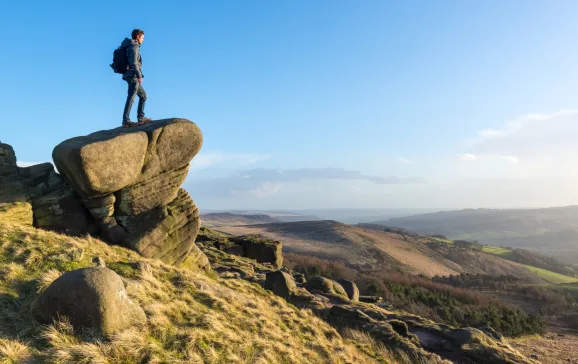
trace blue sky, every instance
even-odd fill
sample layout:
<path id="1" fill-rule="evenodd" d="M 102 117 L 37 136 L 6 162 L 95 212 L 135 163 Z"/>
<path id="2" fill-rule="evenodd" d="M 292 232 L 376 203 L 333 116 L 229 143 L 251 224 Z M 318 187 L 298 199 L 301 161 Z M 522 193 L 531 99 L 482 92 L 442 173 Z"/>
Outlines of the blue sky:
<path id="1" fill-rule="evenodd" d="M 204 133 L 204 147 L 193 162 L 186 187 L 201 208 L 429 207 L 439 208 L 476 207 L 548 206 L 578 203 L 574 157 L 578 154 L 578 122 L 577 21 L 578 3 L 574 1 L 330 1 L 138 1 L 129 9 L 111 1 L 20 1 L 0 4 L 0 39 L 4 51 L 0 61 L 1 141 L 13 145 L 22 164 L 49 161 L 52 148 L 64 139 L 119 125 L 127 86 L 109 67 L 113 51 L 134 27 L 146 30 L 146 40 L 142 47 L 144 82 L 148 95 L 146 115 L 153 118 L 184 117 L 196 122 Z"/>

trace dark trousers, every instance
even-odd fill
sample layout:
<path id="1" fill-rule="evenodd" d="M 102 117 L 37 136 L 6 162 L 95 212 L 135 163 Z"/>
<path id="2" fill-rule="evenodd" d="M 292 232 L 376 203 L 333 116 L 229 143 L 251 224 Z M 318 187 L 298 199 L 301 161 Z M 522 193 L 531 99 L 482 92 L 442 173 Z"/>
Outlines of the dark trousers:
<path id="1" fill-rule="evenodd" d="M 140 84 L 136 78 L 133 78 L 125 80 L 128 84 L 128 93 L 123 115 L 123 121 L 130 121 L 130 112 L 134 101 L 137 94 L 139 98 L 137 113 L 137 121 L 144 117 L 144 109 L 147 95 L 141 83 Z"/>

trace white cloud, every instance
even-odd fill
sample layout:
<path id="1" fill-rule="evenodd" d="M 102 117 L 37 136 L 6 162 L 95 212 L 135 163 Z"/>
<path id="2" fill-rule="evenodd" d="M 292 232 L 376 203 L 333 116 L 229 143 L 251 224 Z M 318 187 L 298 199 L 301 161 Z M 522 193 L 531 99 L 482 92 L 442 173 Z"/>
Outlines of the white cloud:
<path id="1" fill-rule="evenodd" d="M 481 144 L 488 141 L 496 139 L 504 139 L 507 137 L 512 137 L 518 134 L 522 134 L 528 130 L 544 128 L 551 130 L 555 130 L 561 124 L 565 121 L 571 119 L 575 120 L 578 116 L 578 110 L 570 109 L 567 109 L 549 114 L 528 114 L 521 116 L 514 120 L 508 121 L 499 129 L 485 129 L 477 132 L 478 137 L 469 140 L 471 145 Z"/>
<path id="2" fill-rule="evenodd" d="M 467 153 L 463 154 L 459 154 L 458 157 L 460 159 L 463 161 L 473 161 L 477 159 L 477 157 L 475 155 Z"/>
<path id="3" fill-rule="evenodd" d="M 403 163 L 404 164 L 410 164 L 414 163 L 412 161 L 401 156 L 398 156 L 397 158 L 399 162 Z"/>
<path id="4" fill-rule="evenodd" d="M 281 183 L 266 182 L 262 182 L 257 187 L 249 189 L 231 189 L 230 191 L 231 195 L 239 196 L 248 195 L 258 198 L 263 198 L 268 197 L 274 195 L 281 189 Z"/>
<path id="5" fill-rule="evenodd" d="M 249 189 L 249 193 L 259 198 L 262 198 L 270 196 L 276 194 L 281 188 L 281 184 L 277 183 L 268 182 L 264 182 L 257 188 L 250 190 Z"/>
<path id="6" fill-rule="evenodd" d="M 227 163 L 231 163 L 239 165 L 248 165 L 269 159 L 272 155 L 251 153 L 247 154 L 237 153 L 224 153 L 220 152 L 214 153 L 204 153 L 202 152 L 195 156 L 191 162 L 191 169 L 198 169 L 207 168 L 218 164 Z"/>

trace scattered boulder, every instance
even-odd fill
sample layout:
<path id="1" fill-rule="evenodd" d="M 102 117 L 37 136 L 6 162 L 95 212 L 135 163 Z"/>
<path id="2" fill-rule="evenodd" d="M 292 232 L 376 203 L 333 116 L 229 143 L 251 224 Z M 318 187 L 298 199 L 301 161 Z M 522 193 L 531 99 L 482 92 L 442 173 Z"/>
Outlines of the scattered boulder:
<path id="1" fill-rule="evenodd" d="M 247 258 L 254 259 L 258 262 L 263 264 L 266 263 L 270 263 L 274 269 L 281 269 L 283 260 L 282 255 L 282 243 L 274 240 L 262 238 L 255 235 L 246 235 L 242 236 L 237 236 L 229 238 L 229 241 L 235 244 L 242 246 L 243 250 L 242 256 Z"/>
<path id="2" fill-rule="evenodd" d="M 113 271 L 104 267 L 80 269 L 65 273 L 57 279 L 45 290 L 41 293 L 34 305 L 32 312 L 35 319 L 44 324 L 49 324 L 63 316 L 67 317 L 75 329 L 82 328 L 95 329 L 103 335 L 108 336 L 136 324 L 146 322 L 146 316 L 143 310 L 127 296 L 122 279 Z"/>
<path id="3" fill-rule="evenodd" d="M 292 276 L 280 270 L 272 272 L 266 274 L 266 280 L 264 286 L 265 289 L 273 291 L 277 295 L 287 300 L 293 295 L 297 292 L 297 287 L 294 280 Z"/>
<path id="4" fill-rule="evenodd" d="M 342 286 L 347 294 L 348 298 L 353 301 L 359 301 L 359 290 L 356 284 L 353 282 L 349 280 L 343 279 L 339 279 L 337 282 Z"/>
<path id="5" fill-rule="evenodd" d="M 316 276 L 311 278 L 305 283 L 305 287 L 309 292 L 314 293 L 314 289 L 320 291 L 326 294 L 332 294 L 344 297 L 344 298 L 348 298 L 347 294 L 343 287 L 338 283 L 332 280 L 320 276 Z"/>

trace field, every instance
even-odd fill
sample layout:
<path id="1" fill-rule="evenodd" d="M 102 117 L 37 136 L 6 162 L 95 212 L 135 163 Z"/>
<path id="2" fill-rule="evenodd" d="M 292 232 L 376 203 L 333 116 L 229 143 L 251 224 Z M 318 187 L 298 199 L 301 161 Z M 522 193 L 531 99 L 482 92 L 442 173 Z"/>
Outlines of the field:
<path id="1" fill-rule="evenodd" d="M 573 283 L 578 282 L 578 279 L 565 276 L 565 275 L 560 274 L 543 269 L 527 265 L 520 264 L 529 270 L 533 272 L 541 278 L 549 283 L 554 284 L 558 284 Z"/>
<path id="2" fill-rule="evenodd" d="M 482 252 L 483 252 L 496 255 L 505 255 L 512 251 L 511 250 L 506 248 L 493 246 L 485 246 L 482 248 Z"/>

